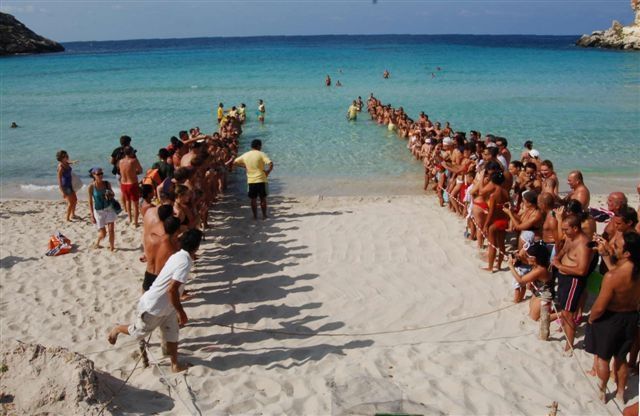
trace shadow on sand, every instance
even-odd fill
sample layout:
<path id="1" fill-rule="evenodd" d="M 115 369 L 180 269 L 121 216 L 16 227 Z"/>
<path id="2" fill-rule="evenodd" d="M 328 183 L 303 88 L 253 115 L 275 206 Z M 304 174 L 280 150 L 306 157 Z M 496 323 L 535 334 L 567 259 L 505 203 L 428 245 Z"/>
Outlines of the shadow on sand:
<path id="1" fill-rule="evenodd" d="M 190 321 L 189 327 L 216 328 L 210 335 L 180 339 L 181 349 L 193 352 L 199 351 L 212 355 L 206 359 L 190 355 L 189 361 L 193 364 L 206 366 L 221 371 L 259 364 L 268 368 L 289 368 L 320 360 L 331 354 L 344 355 L 346 350 L 372 346 L 373 340 L 348 341 L 338 344 L 328 343 L 326 338 L 316 344 L 290 348 L 285 346 L 267 348 L 250 346 L 267 340 L 312 339 L 317 332 L 332 332 L 344 327 L 344 323 L 337 321 L 324 323 L 318 328 L 309 326 L 319 321 L 326 321 L 330 316 L 312 313 L 323 305 L 319 301 L 298 305 L 286 304 L 289 294 L 314 291 L 313 281 L 320 276 L 314 273 L 297 275 L 287 272 L 301 260 L 311 256 L 307 246 L 287 237 L 285 231 L 299 229 L 295 224 L 302 216 L 329 215 L 343 215 L 342 211 L 319 211 L 300 214 L 291 212 L 293 204 L 300 203 L 294 198 L 276 196 L 269 199 L 271 219 L 253 222 L 248 204 L 231 194 L 218 203 L 214 212 L 214 229 L 211 234 L 217 236 L 215 248 L 202 252 L 197 267 L 199 288 L 194 293 L 194 298 L 184 303 L 187 308 L 210 304 L 231 306 L 229 311 L 217 316 Z M 264 319 L 271 321 L 269 328 L 277 331 L 252 331 L 236 330 L 234 326 L 249 327 Z M 254 305 L 249 308 L 243 307 L 241 312 L 236 312 L 237 305 Z"/>

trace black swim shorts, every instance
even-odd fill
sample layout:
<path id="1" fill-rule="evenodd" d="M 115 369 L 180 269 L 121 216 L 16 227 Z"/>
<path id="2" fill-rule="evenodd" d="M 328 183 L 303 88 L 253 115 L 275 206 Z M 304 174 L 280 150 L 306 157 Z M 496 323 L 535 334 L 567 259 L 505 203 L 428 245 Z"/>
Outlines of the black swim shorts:
<path id="1" fill-rule="evenodd" d="M 267 185 L 264 181 L 260 183 L 256 183 L 250 184 L 248 186 L 248 197 L 252 199 L 256 199 L 259 195 L 260 198 L 265 198 L 268 194 L 267 189 Z"/>
<path id="2" fill-rule="evenodd" d="M 620 312 L 614 312 L 606 310 L 601 317 L 596 320 L 586 328 L 585 341 L 585 351 L 596 355 L 602 359 L 608 360 L 612 357 L 623 359 L 630 350 L 636 336 L 638 329 L 638 311 Z"/>
<path id="3" fill-rule="evenodd" d="M 557 273 L 558 283 L 558 305 L 560 310 L 564 310 L 570 312 L 574 312 L 577 310 L 580 298 L 586 286 L 586 278 L 565 275 L 559 272 Z"/>
<path id="4" fill-rule="evenodd" d="M 148 291 L 157 277 L 157 275 L 150 273 L 145 271 L 145 273 L 142 287 L 144 291 Z"/>

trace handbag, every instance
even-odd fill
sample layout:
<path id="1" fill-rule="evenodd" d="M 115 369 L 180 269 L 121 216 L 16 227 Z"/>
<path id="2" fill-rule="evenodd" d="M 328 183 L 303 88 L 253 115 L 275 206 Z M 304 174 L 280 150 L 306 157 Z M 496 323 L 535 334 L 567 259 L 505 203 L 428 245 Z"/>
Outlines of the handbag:
<path id="1" fill-rule="evenodd" d="M 121 204 L 114 198 L 113 197 L 110 201 L 111 206 L 115 212 L 117 214 L 118 214 L 123 211 L 122 210 Z"/>

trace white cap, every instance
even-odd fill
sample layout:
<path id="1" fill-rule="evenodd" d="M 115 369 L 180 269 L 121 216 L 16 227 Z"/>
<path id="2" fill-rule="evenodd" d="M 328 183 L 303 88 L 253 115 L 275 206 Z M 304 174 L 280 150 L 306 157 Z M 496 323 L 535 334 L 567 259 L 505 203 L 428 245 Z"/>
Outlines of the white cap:
<path id="1" fill-rule="evenodd" d="M 540 156 L 540 152 L 538 151 L 539 150 L 533 149 L 529 151 L 529 155 L 534 158 L 538 158 Z"/>
<path id="2" fill-rule="evenodd" d="M 488 148 L 497 147 L 497 144 L 493 142 L 489 142 L 486 146 Z"/>
<path id="3" fill-rule="evenodd" d="M 449 137 L 445 137 L 443 140 L 443 145 L 453 145 L 453 139 Z"/>

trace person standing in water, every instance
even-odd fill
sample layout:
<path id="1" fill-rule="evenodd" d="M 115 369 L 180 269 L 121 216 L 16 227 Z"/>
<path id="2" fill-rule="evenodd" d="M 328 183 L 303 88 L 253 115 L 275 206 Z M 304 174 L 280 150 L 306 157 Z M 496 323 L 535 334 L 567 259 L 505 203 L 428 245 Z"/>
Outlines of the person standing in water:
<path id="1" fill-rule="evenodd" d="M 331 79 L 332 78 L 328 75 L 327 74 L 325 81 L 325 85 L 328 87 L 330 87 L 332 82 Z"/>
<path id="2" fill-rule="evenodd" d="M 356 100 L 353 100 L 352 104 L 348 109 L 347 115 L 347 119 L 350 121 L 355 121 L 357 118 L 358 108 Z"/>
<path id="3" fill-rule="evenodd" d="M 248 195 L 251 201 L 251 207 L 254 219 L 257 219 L 257 199 L 259 196 L 263 219 L 267 219 L 267 178 L 273 169 L 273 163 L 266 154 L 261 151 L 262 145 L 262 140 L 256 139 L 251 142 L 251 150 L 238 157 L 227 162 L 229 166 L 234 165 L 243 167 L 246 169 L 248 188 Z"/>
<path id="4" fill-rule="evenodd" d="M 266 109 L 265 110 L 265 105 L 262 99 L 259 99 L 258 102 L 258 119 L 262 125 L 263 124 L 264 124 Z"/>

